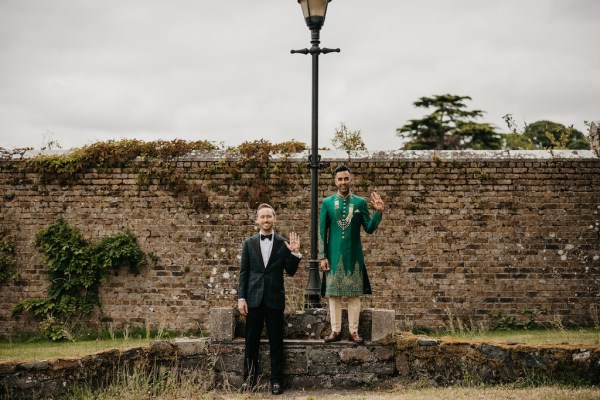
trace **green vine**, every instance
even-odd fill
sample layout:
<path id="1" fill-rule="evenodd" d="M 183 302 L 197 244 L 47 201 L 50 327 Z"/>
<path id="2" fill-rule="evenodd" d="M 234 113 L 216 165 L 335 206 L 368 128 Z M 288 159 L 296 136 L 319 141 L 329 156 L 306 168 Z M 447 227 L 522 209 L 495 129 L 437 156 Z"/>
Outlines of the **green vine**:
<path id="1" fill-rule="evenodd" d="M 135 167 L 138 174 L 138 187 L 142 190 L 146 190 L 154 183 L 171 192 L 174 196 L 186 199 L 195 211 L 207 210 L 211 208 L 208 196 L 200 183 L 191 182 L 172 161 L 176 158 L 194 151 L 209 151 L 219 149 L 216 145 L 206 141 L 187 142 L 182 140 L 146 142 L 135 140 L 116 141 L 100 142 L 60 155 L 42 155 L 25 161 L 22 170 L 39 173 L 41 184 L 56 182 L 62 185 L 69 185 L 77 182 L 85 173 L 102 168 L 123 168 L 131 165 L 134 160 L 142 161 Z M 212 168 L 205 168 L 198 171 L 205 177 L 215 174 L 226 173 L 224 188 L 214 182 L 207 182 L 208 189 L 218 191 L 233 186 L 242 186 L 238 193 L 240 200 L 246 201 L 252 206 L 261 201 L 265 201 L 271 196 L 272 187 L 287 188 L 292 184 L 285 174 L 284 162 L 272 162 L 273 155 L 281 155 L 284 161 L 292 154 L 303 151 L 307 148 L 306 144 L 294 141 L 273 144 L 265 139 L 251 142 L 245 142 L 236 147 L 228 147 L 224 161 L 213 164 Z M 244 173 L 248 173 L 250 177 L 243 178 Z M 275 173 L 278 178 L 270 178 Z"/>
<path id="2" fill-rule="evenodd" d="M 156 159 L 161 160 L 169 160 L 189 153 L 196 150 L 207 151 L 218 149 L 215 145 L 207 141 L 198 141 L 190 142 L 182 140 L 145 142 L 138 140 L 123 140 L 117 141 L 98 142 L 72 151 L 66 154 L 58 155 L 41 155 L 26 161 L 25 165 L 27 169 L 40 174 L 43 183 L 57 181 L 61 184 L 71 184 L 81 177 L 82 173 L 88 172 L 96 168 L 118 168 L 127 166 L 130 162 L 137 159 L 148 160 Z"/>
<path id="3" fill-rule="evenodd" d="M 131 272 L 137 274 L 145 256 L 136 244 L 134 235 L 129 230 L 105 238 L 97 245 L 89 244 L 78 231 L 61 220 L 36 234 L 35 246 L 43 252 L 48 269 L 50 284 L 46 298 L 29 298 L 18 303 L 13 309 L 13 316 L 28 310 L 43 321 L 40 327 L 42 335 L 53 340 L 72 339 L 74 330 L 78 329 L 82 317 L 92 314 L 95 306 L 100 306 L 98 293 L 102 279 L 111 271 L 126 265 Z"/>
<path id="4" fill-rule="evenodd" d="M 4 228 L 0 228 L 0 284 L 4 283 L 10 279 L 16 284 L 22 284 L 25 282 L 15 270 L 16 260 L 16 253 L 14 240 L 10 236 L 8 231 Z"/>
<path id="5" fill-rule="evenodd" d="M 145 171 L 138 174 L 138 186 L 142 189 L 147 189 L 150 184 L 156 180 L 159 186 L 169 191 L 176 197 L 183 197 L 187 199 L 191 207 L 198 212 L 202 210 L 206 210 L 210 209 L 209 199 L 202 189 L 201 185 L 196 183 L 190 183 L 185 177 L 176 167 L 173 163 L 161 160 L 157 162 Z"/>
<path id="6" fill-rule="evenodd" d="M 306 144 L 294 140 L 277 144 L 262 139 L 251 142 L 245 142 L 236 147 L 229 147 L 224 161 L 215 163 L 212 168 L 199 171 L 204 174 L 225 174 L 224 187 L 241 187 L 238 192 L 238 200 L 247 202 L 250 207 L 254 207 L 262 202 L 271 201 L 272 188 L 277 188 L 281 191 L 289 189 L 292 184 L 286 173 L 285 161 L 293 154 L 306 150 Z M 280 162 L 273 162 L 273 156 L 280 155 L 284 159 Z M 213 188 L 218 190 L 219 186 L 214 183 Z M 277 178 L 271 178 L 274 174 Z"/>
<path id="7" fill-rule="evenodd" d="M 122 168 L 128 166 L 133 160 L 145 161 L 149 167 L 147 172 L 140 173 L 138 180 L 138 186 L 142 188 L 149 186 L 154 178 L 158 179 L 160 185 L 166 189 L 171 191 L 175 196 L 186 197 L 193 208 L 198 211 L 209 208 L 208 196 L 203 193 L 200 185 L 189 183 L 176 169 L 171 160 L 194 151 L 205 151 L 216 150 L 217 146 L 207 141 L 196 141 L 190 142 L 182 140 L 146 142 L 138 140 L 113 141 L 100 142 L 74 150 L 66 154 L 49 156 L 43 155 L 27 160 L 24 167 L 29 170 L 40 174 L 41 183 L 57 182 L 62 185 L 68 185 L 77 182 L 85 173 L 98 168 Z"/>

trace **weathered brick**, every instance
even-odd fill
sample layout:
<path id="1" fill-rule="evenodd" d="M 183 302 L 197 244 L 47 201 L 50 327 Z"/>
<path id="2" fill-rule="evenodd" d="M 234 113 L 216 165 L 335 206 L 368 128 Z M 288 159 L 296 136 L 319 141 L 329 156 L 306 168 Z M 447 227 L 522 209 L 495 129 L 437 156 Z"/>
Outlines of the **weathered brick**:
<path id="1" fill-rule="evenodd" d="M 596 158 L 534 158 L 454 159 L 441 153 L 439 166 L 428 156 L 414 160 L 398 158 L 349 162 L 359 182 L 362 178 L 368 184 L 354 187 L 357 195 L 368 196 L 368 190 L 377 190 L 387 204 L 383 220 L 376 234 L 362 236 L 373 294 L 363 298 L 363 307 L 393 308 L 400 320 L 408 318 L 414 326 L 443 327 L 448 319 L 446 309 L 464 322 L 490 324 L 492 312 L 528 319 L 520 310 L 549 310 L 535 318 L 562 318 L 565 324 L 589 324 L 589 306 L 595 302 L 600 288 L 600 160 Z M 231 183 L 228 167 L 212 170 L 215 160 L 187 159 L 175 167 L 204 189 L 213 208 L 198 212 L 191 208 L 186 197 L 179 198 L 155 182 L 142 191 L 134 168 L 87 173 L 71 186 L 39 183 L 36 173 L 17 173 L 0 164 L 0 190 L 11 195 L 0 197 L 0 223 L 14 233 L 17 250 L 17 268 L 29 285 L 17 288 L 8 282 L 0 293 L 0 335 L 13 334 L 37 327 L 28 316 L 13 318 L 9 310 L 23 298 L 43 296 L 48 283 L 42 256 L 31 245 L 37 232 L 61 216 L 94 243 L 125 228 L 134 232 L 143 251 L 158 255 L 156 266 L 151 262 L 135 277 L 124 269 L 104 282 L 100 294 L 104 314 L 117 326 L 150 322 L 154 329 L 168 325 L 178 330 L 207 330 L 210 307 L 234 307 L 242 239 L 254 233 L 254 208 L 238 195 L 259 172 L 261 168 L 243 169 L 238 182 Z M 305 260 L 309 259 L 310 178 L 303 161 L 289 161 L 278 176 L 289 178 L 292 186 L 274 190 L 268 200 L 278 209 L 277 231 L 285 236 L 294 228 L 302 238 Z M 300 307 L 309 263 L 303 261 L 296 277 L 286 279 L 290 307 Z M 343 161 L 323 159 L 326 166 L 320 173 L 319 198 L 334 192 L 330 169 Z M 207 189 L 212 180 L 225 189 Z M 592 140 L 600 141 L 596 128 Z"/>

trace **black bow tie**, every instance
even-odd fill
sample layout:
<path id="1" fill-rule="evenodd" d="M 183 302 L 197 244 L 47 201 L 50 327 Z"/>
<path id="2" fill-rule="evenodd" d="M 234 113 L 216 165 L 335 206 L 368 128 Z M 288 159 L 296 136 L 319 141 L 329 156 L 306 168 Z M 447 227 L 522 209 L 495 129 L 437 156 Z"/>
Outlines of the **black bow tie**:
<path id="1" fill-rule="evenodd" d="M 268 239 L 268 240 L 272 240 L 273 236 L 273 234 L 263 235 L 262 233 L 260 236 L 261 240 Z"/>

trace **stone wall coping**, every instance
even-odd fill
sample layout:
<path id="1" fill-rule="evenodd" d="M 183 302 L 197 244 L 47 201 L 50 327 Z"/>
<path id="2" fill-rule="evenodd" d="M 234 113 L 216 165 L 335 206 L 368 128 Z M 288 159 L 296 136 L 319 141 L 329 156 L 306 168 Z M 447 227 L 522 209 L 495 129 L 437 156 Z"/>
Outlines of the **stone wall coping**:
<path id="1" fill-rule="evenodd" d="M 396 160 L 431 160 L 437 158 L 444 160 L 454 160 L 458 159 L 471 160 L 541 160 L 564 159 L 595 159 L 599 158 L 594 150 L 400 150 L 378 151 L 351 151 L 349 156 L 345 150 L 319 150 L 323 161 L 373 161 Z M 236 160 L 225 150 L 214 150 L 212 151 L 194 151 L 185 156 L 178 157 L 175 161 L 215 161 L 229 159 Z M 302 152 L 288 155 L 273 154 L 272 160 L 294 162 L 306 159 L 311 152 L 307 150 Z M 49 151 L 31 150 L 25 153 L 23 158 L 31 158 L 41 155 L 53 156 L 67 154 L 70 150 L 53 150 Z"/>
<path id="2" fill-rule="evenodd" d="M 321 387 L 345 389 L 393 384 L 398 377 L 409 382 L 429 381 L 444 386 L 458 384 L 471 376 L 485 384 L 501 384 L 519 381 L 537 374 L 557 382 L 576 379 L 589 385 L 599 385 L 600 346 L 575 344 L 512 344 L 453 338 L 432 338 L 405 332 L 398 332 L 383 343 L 367 343 L 362 346 L 345 342 L 329 344 L 314 340 L 286 340 L 286 379 L 293 388 L 316 388 Z M 148 365 L 158 365 L 162 367 L 205 372 L 210 387 L 217 387 L 224 381 L 229 387 L 238 388 L 242 382 L 241 365 L 243 357 L 243 341 L 213 344 L 208 338 L 179 338 L 173 340 L 152 342 L 150 346 L 121 350 L 108 350 L 76 359 L 65 359 L 19 362 L 0 362 L 0 399 L 9 394 L 10 398 L 31 399 L 47 398 L 64 393 L 65 389 L 82 382 L 106 382 L 119 368 L 133 368 Z M 268 353 L 268 344 L 262 343 L 263 351 Z M 262 373 L 268 377 L 268 363 Z M 214 364 L 217 357 L 221 362 Z"/>
<path id="3" fill-rule="evenodd" d="M 380 343 L 376 342 L 368 342 L 367 346 L 387 346 L 395 343 L 397 349 L 406 349 L 415 346 L 438 346 L 442 347 L 467 345 L 472 347 L 491 346 L 500 348 L 534 352 L 540 350 L 560 350 L 571 351 L 575 354 L 591 351 L 600 353 L 600 345 L 591 344 L 563 343 L 559 344 L 507 342 L 489 340 L 442 338 L 433 338 L 421 335 L 415 335 L 409 332 L 400 332 Z M 59 357 L 47 360 L 11 361 L 0 361 L 0 374 L 11 373 L 16 369 L 21 370 L 45 370 L 53 365 L 65 361 L 69 361 L 60 368 L 80 367 L 82 361 L 97 356 L 111 356 L 118 357 L 127 352 L 137 351 L 145 354 L 154 347 L 168 347 L 179 353 L 180 345 L 194 344 L 203 345 L 196 350 L 203 350 L 203 346 L 210 346 L 211 340 L 208 336 L 201 338 L 178 338 L 170 340 L 154 341 L 149 345 L 120 350 L 114 349 L 102 350 L 85 356 Z M 304 346 L 325 345 L 329 347 L 342 347 L 355 348 L 361 346 L 352 343 L 344 342 L 329 343 L 325 344 L 322 340 L 300 339 L 284 339 L 285 346 Z M 224 345 L 231 346 L 244 346 L 244 339 L 237 338 Z M 184 350 L 185 355 L 199 354 L 202 352 L 192 353 Z M 260 343 L 268 343 L 268 339 L 263 339 Z M 224 343 L 218 343 L 221 347 Z"/>

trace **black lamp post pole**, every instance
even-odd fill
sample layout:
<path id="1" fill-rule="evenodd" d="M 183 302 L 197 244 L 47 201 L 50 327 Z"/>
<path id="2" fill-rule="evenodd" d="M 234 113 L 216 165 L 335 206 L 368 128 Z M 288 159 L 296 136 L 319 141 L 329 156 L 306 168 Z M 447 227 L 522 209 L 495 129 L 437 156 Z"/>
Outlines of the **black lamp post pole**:
<path id="1" fill-rule="evenodd" d="M 321 157 L 318 153 L 318 86 L 319 64 L 319 56 L 321 53 L 326 54 L 332 52 L 339 52 L 341 49 L 336 49 L 320 48 L 320 27 L 311 29 L 311 42 L 312 46 L 310 49 L 292 50 L 291 53 L 311 54 L 312 58 L 312 100 L 311 153 L 308 158 L 308 166 L 311 172 L 311 253 L 309 263 L 309 273 L 307 285 L 305 291 L 305 308 L 321 308 L 320 291 L 321 282 L 319 273 L 318 244 L 319 227 L 318 222 L 318 179 L 319 169 L 323 166 L 320 161 Z"/>

